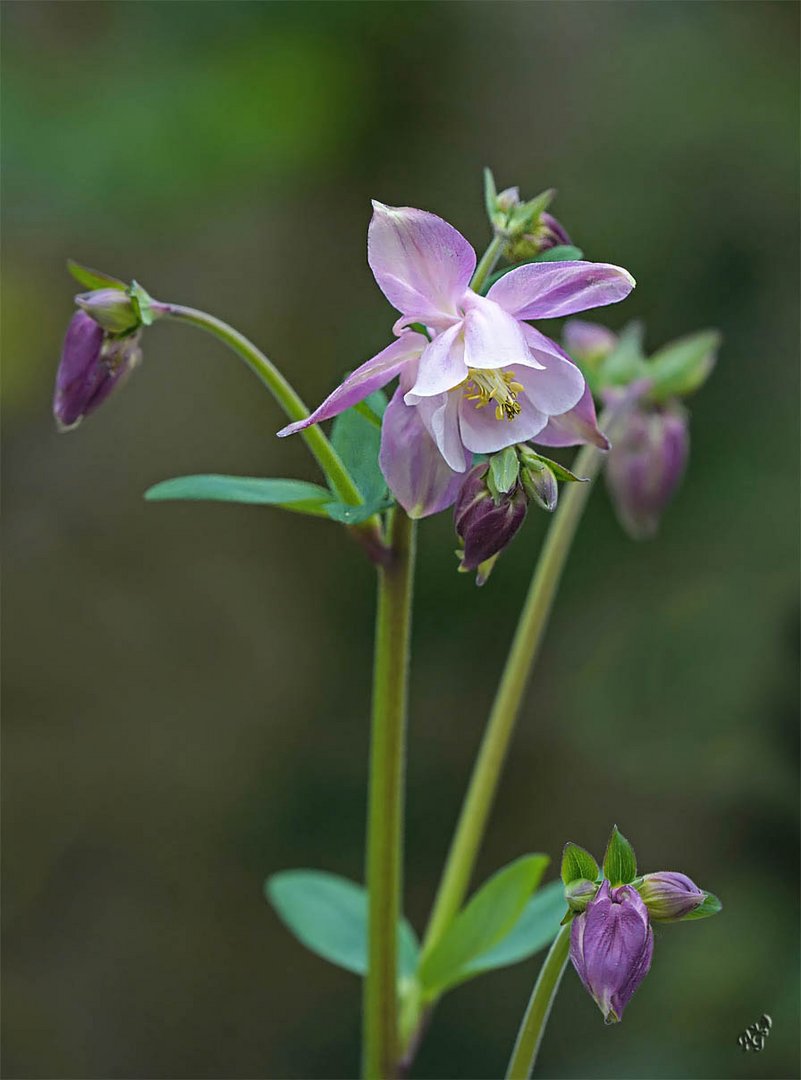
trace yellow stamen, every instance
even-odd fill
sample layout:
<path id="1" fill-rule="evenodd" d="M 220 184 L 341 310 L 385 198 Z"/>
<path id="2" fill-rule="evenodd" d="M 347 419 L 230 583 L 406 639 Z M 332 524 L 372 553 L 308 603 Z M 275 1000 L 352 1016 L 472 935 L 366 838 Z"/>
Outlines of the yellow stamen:
<path id="1" fill-rule="evenodd" d="M 492 399 L 496 402 L 495 413 L 496 419 L 514 420 L 521 411 L 521 406 L 516 400 L 518 393 L 523 392 L 523 386 L 515 380 L 515 372 L 486 369 L 470 369 L 465 385 L 465 399 L 476 402 L 476 408 L 484 408 Z"/>

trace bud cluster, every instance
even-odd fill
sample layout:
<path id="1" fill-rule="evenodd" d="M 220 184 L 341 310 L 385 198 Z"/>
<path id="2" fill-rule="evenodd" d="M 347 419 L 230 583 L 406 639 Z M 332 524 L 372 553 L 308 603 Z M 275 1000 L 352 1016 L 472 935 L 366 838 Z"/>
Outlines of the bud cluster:
<path id="1" fill-rule="evenodd" d="M 523 262 L 555 247 L 570 246 L 572 242 L 564 226 L 546 210 L 557 193 L 552 189 L 544 191 L 531 200 L 522 202 L 518 187 L 511 187 L 497 193 L 492 172 L 485 169 L 485 201 L 488 217 L 496 234 L 506 237 L 504 254 L 511 263 Z"/>

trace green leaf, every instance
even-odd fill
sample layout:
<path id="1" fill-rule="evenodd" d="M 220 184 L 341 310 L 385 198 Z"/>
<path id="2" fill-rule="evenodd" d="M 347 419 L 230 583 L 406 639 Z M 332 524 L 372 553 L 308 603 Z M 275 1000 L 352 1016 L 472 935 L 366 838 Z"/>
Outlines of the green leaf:
<path id="1" fill-rule="evenodd" d="M 552 471 L 557 480 L 564 482 L 578 482 L 582 483 L 587 482 L 589 478 L 580 477 L 575 474 L 564 466 L 540 454 L 530 451 L 526 455 L 527 460 L 537 459 L 536 461 L 545 465 Z"/>
<path id="2" fill-rule="evenodd" d="M 615 825 L 611 834 L 604 858 L 603 867 L 604 876 L 613 887 L 623 884 L 630 884 L 637 877 L 637 867 L 635 854 L 632 846 Z"/>
<path id="3" fill-rule="evenodd" d="M 287 927 L 301 943 L 313 952 L 334 964 L 356 974 L 365 975 L 368 964 L 367 927 L 368 899 L 366 890 L 360 885 L 334 874 L 312 870 L 281 871 L 267 879 L 264 887 L 265 895 Z M 398 974 L 400 979 L 412 979 L 417 967 L 419 947 L 415 933 L 407 920 L 401 919 L 398 928 Z"/>
<path id="4" fill-rule="evenodd" d="M 160 482 L 146 491 L 145 498 L 150 501 L 185 500 L 207 500 L 259 505 L 270 505 L 306 514 L 328 517 L 327 508 L 333 499 L 331 493 L 319 485 L 297 480 L 257 478 L 208 474 L 179 477 Z"/>
<path id="5" fill-rule="evenodd" d="M 514 446 L 509 446 L 490 457 L 490 465 L 487 477 L 487 485 L 496 502 L 499 495 L 511 491 L 517 481 L 519 475 L 520 465 L 517 452 Z"/>
<path id="6" fill-rule="evenodd" d="M 529 261 L 538 263 L 545 262 L 578 261 L 582 260 L 584 254 L 582 250 L 572 245 L 558 245 L 542 252 Z"/>
<path id="7" fill-rule="evenodd" d="M 380 428 L 358 412 L 354 407 L 339 415 L 334 422 L 331 435 L 331 442 L 353 478 L 366 504 L 372 504 L 386 496 L 387 486 L 378 463 L 380 444 Z M 387 404 L 386 395 L 380 390 L 366 397 L 366 404 L 380 422 Z"/>
<path id="8" fill-rule="evenodd" d="M 113 277 L 85 266 L 71 259 L 67 259 L 67 266 L 70 273 L 84 288 L 90 291 L 107 288 L 112 288 L 124 291 L 128 288 L 124 283 Z"/>
<path id="9" fill-rule="evenodd" d="M 454 919 L 439 941 L 421 963 L 419 975 L 425 999 L 431 1000 L 446 990 L 470 977 L 472 963 L 499 943 L 517 923 L 532 893 L 536 889 L 549 861 L 548 856 L 539 853 L 522 857 L 498 872 L 478 890 L 465 907 Z"/>
<path id="10" fill-rule="evenodd" d="M 562 885 L 559 881 L 553 881 L 538 890 L 525 907 L 522 914 L 509 933 L 491 949 L 477 957 L 465 968 L 465 980 L 486 971 L 508 966 L 525 960 L 550 944 L 558 931 L 566 907 Z"/>
<path id="11" fill-rule="evenodd" d="M 693 911 L 675 921 L 680 922 L 702 919 L 709 917 L 718 913 L 722 910 L 722 903 L 715 895 L 705 890 L 705 898 L 699 906 Z"/>
<path id="12" fill-rule="evenodd" d="M 693 334 L 668 344 L 654 354 L 649 360 L 647 374 L 654 383 L 648 396 L 651 401 L 660 402 L 670 397 L 688 395 L 696 391 L 706 380 L 714 367 L 717 349 L 721 341 L 721 335 L 716 331 L 710 330 Z"/>
<path id="13" fill-rule="evenodd" d="M 568 841 L 563 850 L 561 869 L 561 878 L 566 886 L 575 880 L 582 879 L 594 881 L 599 877 L 600 869 L 594 857 L 582 847 Z"/>
<path id="14" fill-rule="evenodd" d="M 330 519 L 345 525 L 355 525 L 367 520 L 375 514 L 390 508 L 394 503 L 390 497 L 381 497 L 370 502 L 356 506 L 335 500 L 326 504 L 325 513 Z"/>

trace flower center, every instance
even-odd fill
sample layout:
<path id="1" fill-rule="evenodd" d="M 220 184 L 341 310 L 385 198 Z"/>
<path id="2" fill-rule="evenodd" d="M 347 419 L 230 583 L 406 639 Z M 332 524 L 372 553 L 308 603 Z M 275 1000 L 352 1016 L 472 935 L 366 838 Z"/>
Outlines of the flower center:
<path id="1" fill-rule="evenodd" d="M 515 380 L 515 372 L 486 369 L 470 369 L 464 384 L 464 395 L 467 400 L 476 402 L 476 409 L 484 407 L 494 400 L 496 419 L 512 421 L 521 411 L 521 406 L 517 401 L 517 394 L 523 391 L 523 386 Z"/>

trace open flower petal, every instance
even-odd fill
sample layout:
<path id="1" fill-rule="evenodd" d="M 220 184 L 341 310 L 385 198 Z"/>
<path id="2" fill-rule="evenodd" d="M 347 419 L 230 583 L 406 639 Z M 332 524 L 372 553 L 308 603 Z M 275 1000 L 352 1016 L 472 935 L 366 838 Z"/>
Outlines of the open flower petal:
<path id="1" fill-rule="evenodd" d="M 379 461 L 383 474 L 394 496 L 410 517 L 419 518 L 431 515 L 445 509 L 454 503 L 463 481 L 463 472 L 452 471 L 423 423 L 419 408 L 404 404 L 403 391 L 398 388 L 384 413 Z"/>
<path id="2" fill-rule="evenodd" d="M 464 322 L 464 357 L 467 367 L 482 369 L 496 369 L 515 365 L 537 367 L 537 360 L 531 354 L 523 334 L 522 324 L 503 310 L 498 304 L 476 294 L 469 294 L 465 299 L 466 312 Z"/>
<path id="3" fill-rule="evenodd" d="M 429 326 L 438 327 L 449 324 L 457 311 L 457 305 L 468 286 L 476 265 L 475 252 L 466 239 L 452 226 L 436 215 L 409 207 L 396 208 L 373 202 L 374 211 L 368 234 L 368 261 L 379 286 L 391 304 L 411 321 L 420 321 Z"/>
<path id="4" fill-rule="evenodd" d="M 465 447 L 474 453 L 492 453 L 508 446 L 534 438 L 547 422 L 547 417 L 524 392 L 516 398 L 521 410 L 512 420 L 498 419 L 492 402 L 481 408 L 477 408 L 474 402 L 462 396 L 459 405 L 459 415 L 461 439 Z"/>
<path id="5" fill-rule="evenodd" d="M 537 436 L 535 440 L 539 445 L 551 447 L 564 447 L 588 443 L 596 446 L 602 450 L 609 450 L 610 442 L 598 427 L 595 406 L 589 387 L 585 386 L 584 393 L 576 406 L 564 413 L 550 417 L 547 425 Z"/>
<path id="6" fill-rule="evenodd" d="M 585 391 L 585 381 L 580 371 L 569 359 L 555 354 L 549 355 L 542 353 L 541 358 L 547 361 L 541 370 L 521 369 L 516 374 L 517 381 L 522 384 L 528 397 L 544 412 L 550 416 L 561 414 L 576 406 Z"/>
<path id="7" fill-rule="evenodd" d="M 423 352 L 420 359 L 417 378 L 407 399 L 407 404 L 413 404 L 417 398 L 436 396 L 459 385 L 467 378 L 468 373 L 464 357 L 464 344 L 462 323 L 456 323 L 436 336 Z"/>
<path id="8" fill-rule="evenodd" d="M 635 286 L 634 278 L 623 268 L 609 264 L 580 261 L 534 263 L 520 266 L 508 272 L 493 285 L 487 295 L 512 315 L 520 319 L 555 318 L 614 303 L 624 299 Z"/>
<path id="9" fill-rule="evenodd" d="M 470 463 L 464 449 L 459 428 L 459 417 L 458 413 L 461 393 L 451 391 L 437 397 L 421 399 L 419 403 L 413 407 L 419 410 L 421 420 L 433 439 L 448 465 L 454 470 L 461 473 L 465 471 Z"/>
<path id="10" fill-rule="evenodd" d="M 316 410 L 305 419 L 288 425 L 277 433 L 279 437 L 284 437 L 336 416 L 361 401 L 374 391 L 381 388 L 394 378 L 406 364 L 417 359 L 426 343 L 426 339 L 420 334 L 408 331 L 381 352 L 363 364 L 348 376 Z"/>

